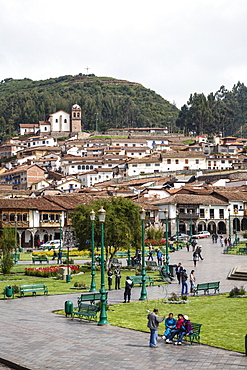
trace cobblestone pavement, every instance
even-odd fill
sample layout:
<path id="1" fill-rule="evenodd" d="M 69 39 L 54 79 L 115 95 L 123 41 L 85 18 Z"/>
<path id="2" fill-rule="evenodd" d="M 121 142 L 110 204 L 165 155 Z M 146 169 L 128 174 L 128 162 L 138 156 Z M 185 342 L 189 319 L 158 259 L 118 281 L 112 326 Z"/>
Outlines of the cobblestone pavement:
<path id="1" fill-rule="evenodd" d="M 159 348 L 148 348 L 149 334 L 111 326 L 98 327 L 96 323 L 76 320 L 53 314 L 53 310 L 63 308 L 66 300 L 76 301 L 78 293 L 66 295 L 27 297 L 20 299 L 0 301 L 1 318 L 0 323 L 1 336 L 0 341 L 0 357 L 9 360 L 23 368 L 35 370 L 52 369 L 89 369 L 97 367 L 101 369 L 160 369 L 164 368 L 195 369 L 247 369 L 247 357 L 242 354 L 197 344 L 190 345 L 186 344 L 180 347 L 166 344 L 159 338 L 158 342 Z M 246 286 L 246 282 L 234 282 L 226 279 L 228 273 L 233 266 L 247 263 L 246 256 L 233 256 L 223 255 L 221 247 L 212 244 L 208 239 L 202 242 L 204 260 L 199 262 L 196 268 L 197 282 L 214 281 L 221 280 L 221 291 L 229 291 L 232 286 L 242 284 Z M 149 299 L 161 298 L 173 291 L 180 293 L 180 286 L 175 282 L 168 286 L 154 287 L 147 287 Z M 171 254 L 171 263 L 181 262 L 188 272 L 194 267 L 191 258 L 192 253 L 183 250 Z M 123 290 L 118 291 L 112 290 L 109 294 L 109 303 L 123 302 Z M 132 300 L 138 300 L 140 295 L 140 288 L 133 288 Z"/>

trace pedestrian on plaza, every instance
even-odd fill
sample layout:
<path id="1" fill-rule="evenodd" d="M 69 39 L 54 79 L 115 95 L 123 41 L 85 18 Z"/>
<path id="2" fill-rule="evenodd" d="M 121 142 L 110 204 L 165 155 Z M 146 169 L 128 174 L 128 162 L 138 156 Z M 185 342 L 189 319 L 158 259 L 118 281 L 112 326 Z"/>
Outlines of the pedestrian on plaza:
<path id="1" fill-rule="evenodd" d="M 224 241 L 223 235 L 220 235 L 220 246 L 223 247 Z"/>
<path id="2" fill-rule="evenodd" d="M 115 289 L 121 289 L 120 287 L 121 273 L 120 268 L 118 265 L 114 272 L 115 278 Z"/>
<path id="3" fill-rule="evenodd" d="M 158 265 L 162 265 L 162 253 L 160 249 L 158 249 L 157 253 L 157 257 Z"/>
<path id="4" fill-rule="evenodd" d="M 215 243 L 217 243 L 218 238 L 218 234 L 216 232 L 215 234 Z"/>
<path id="5" fill-rule="evenodd" d="M 127 298 L 129 303 L 130 302 L 131 294 L 131 290 L 133 286 L 133 283 L 129 276 L 127 276 L 126 279 L 125 285 L 124 298 L 124 302 L 122 303 L 126 303 Z"/>
<path id="6" fill-rule="evenodd" d="M 151 258 L 151 261 L 153 261 L 153 253 L 152 244 L 151 246 L 150 244 L 149 249 L 148 262 Z"/>
<path id="7" fill-rule="evenodd" d="M 62 250 L 60 249 L 59 248 L 58 257 L 57 263 L 60 264 L 62 263 Z"/>
<path id="8" fill-rule="evenodd" d="M 195 284 L 196 279 L 194 274 L 194 270 L 191 270 L 190 275 L 190 293 L 193 293 L 194 292 Z"/>
<path id="9" fill-rule="evenodd" d="M 224 240 L 224 244 L 226 248 L 228 244 L 228 241 L 227 236 Z"/>
<path id="10" fill-rule="evenodd" d="M 148 321 L 147 327 L 150 329 L 150 338 L 149 347 L 152 348 L 157 348 L 157 342 L 159 323 L 160 323 L 165 319 L 165 315 L 161 318 L 158 317 L 158 309 L 154 309 L 152 313 L 149 313 L 147 317 Z"/>
<path id="11" fill-rule="evenodd" d="M 231 244 L 231 237 L 229 235 L 228 240 L 228 246 L 232 245 Z"/>
<path id="12" fill-rule="evenodd" d="M 199 257 L 196 249 L 193 253 L 193 257 L 194 267 L 196 267 L 197 262 L 199 259 Z"/>
<path id="13" fill-rule="evenodd" d="M 187 240 L 186 245 L 187 250 L 189 253 L 190 246 L 190 242 L 188 241 Z"/>
<path id="14" fill-rule="evenodd" d="M 188 276 L 186 270 L 187 269 L 183 269 L 183 270 L 181 275 L 182 285 L 181 295 L 188 294 L 188 286 L 187 282 Z"/>
<path id="15" fill-rule="evenodd" d="M 113 273 L 111 269 L 112 268 L 109 268 L 108 273 L 108 289 L 111 290 L 112 282 L 112 278 L 113 280 L 112 275 L 113 277 Z"/>
<path id="16" fill-rule="evenodd" d="M 183 268 L 180 262 L 179 261 L 178 265 L 177 265 L 175 270 L 178 282 L 180 285 L 181 279 L 181 274 L 183 270 Z"/>
<path id="17" fill-rule="evenodd" d="M 213 232 L 212 237 L 212 243 L 215 243 L 215 234 Z"/>
<path id="18" fill-rule="evenodd" d="M 55 250 L 54 249 L 53 256 L 52 260 L 55 260 L 57 258 L 57 254 Z"/>
<path id="19" fill-rule="evenodd" d="M 196 244 L 197 246 L 197 241 L 194 239 L 193 239 L 191 245 L 192 245 L 192 249 L 193 253 L 195 250 Z"/>
<path id="20" fill-rule="evenodd" d="M 196 251 L 198 255 L 198 256 L 202 261 L 203 259 L 201 255 L 202 247 L 202 246 L 200 245 L 201 246 L 197 246 Z"/>

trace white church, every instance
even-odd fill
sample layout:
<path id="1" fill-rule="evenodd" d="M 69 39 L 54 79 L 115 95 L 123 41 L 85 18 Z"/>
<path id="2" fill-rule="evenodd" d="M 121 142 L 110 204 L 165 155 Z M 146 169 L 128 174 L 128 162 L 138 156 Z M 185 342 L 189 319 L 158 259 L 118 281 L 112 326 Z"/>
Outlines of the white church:
<path id="1" fill-rule="evenodd" d="M 76 133 L 81 132 L 81 108 L 78 104 L 74 104 L 71 109 L 71 114 L 68 113 L 62 110 L 56 112 L 51 114 L 47 117 L 46 121 L 41 121 L 37 124 L 20 124 L 20 135 L 31 134 L 41 134 L 64 133 L 66 134 L 71 133 Z"/>

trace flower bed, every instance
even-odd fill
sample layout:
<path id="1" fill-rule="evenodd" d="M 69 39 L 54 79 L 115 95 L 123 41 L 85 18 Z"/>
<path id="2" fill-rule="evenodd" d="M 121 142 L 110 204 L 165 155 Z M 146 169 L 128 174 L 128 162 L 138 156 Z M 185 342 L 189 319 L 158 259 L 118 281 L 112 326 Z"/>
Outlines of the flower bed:
<path id="1" fill-rule="evenodd" d="M 60 267 L 68 267 L 64 265 L 60 265 L 58 266 L 45 267 L 29 268 L 25 268 L 25 275 L 31 276 L 44 277 L 52 277 L 57 276 L 58 272 Z M 79 265 L 70 265 L 71 273 L 74 274 L 78 272 L 80 268 Z"/>

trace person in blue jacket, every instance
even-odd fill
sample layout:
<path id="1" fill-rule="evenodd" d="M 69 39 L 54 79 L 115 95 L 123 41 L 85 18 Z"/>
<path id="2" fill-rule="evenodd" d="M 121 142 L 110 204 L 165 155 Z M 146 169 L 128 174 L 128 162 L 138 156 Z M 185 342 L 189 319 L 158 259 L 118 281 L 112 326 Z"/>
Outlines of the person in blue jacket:
<path id="1" fill-rule="evenodd" d="M 170 332 L 176 328 L 177 320 L 173 317 L 173 313 L 169 313 L 169 314 L 165 321 L 165 327 L 166 329 L 163 336 L 162 335 L 162 339 L 165 339 L 172 333 Z"/>

